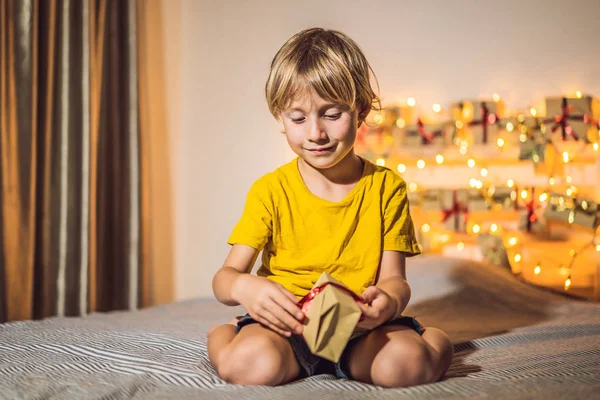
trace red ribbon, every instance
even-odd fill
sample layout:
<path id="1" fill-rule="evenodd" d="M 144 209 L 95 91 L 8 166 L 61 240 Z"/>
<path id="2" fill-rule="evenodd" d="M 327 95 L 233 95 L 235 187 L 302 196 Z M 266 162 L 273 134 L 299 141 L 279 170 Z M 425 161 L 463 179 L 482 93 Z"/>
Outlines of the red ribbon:
<path id="1" fill-rule="evenodd" d="M 306 315 L 309 306 L 313 299 L 328 286 L 331 285 L 351 296 L 356 302 L 361 302 L 362 304 L 362 299 L 352 291 L 346 287 L 342 285 L 332 282 L 326 282 L 320 286 L 314 288 L 299 301 L 298 305 Z M 360 320 L 364 320 L 362 314 Z"/>
<path id="2" fill-rule="evenodd" d="M 457 190 L 453 190 L 453 206 L 449 209 L 443 210 L 442 222 L 446 222 L 451 216 L 454 216 L 455 231 L 459 231 L 459 217 L 461 212 L 464 213 L 465 225 L 468 218 L 468 211 L 469 211 L 467 206 L 460 203 L 457 198 Z"/>
<path id="3" fill-rule="evenodd" d="M 429 132 L 425 130 L 424 125 L 420 117 L 417 120 L 417 129 L 419 134 L 423 139 L 423 144 L 430 144 L 433 140 L 434 136 L 433 133 Z"/>
<path id="4" fill-rule="evenodd" d="M 488 139 L 488 125 L 494 125 L 497 121 L 497 116 L 489 111 L 485 102 L 481 102 L 481 108 L 480 110 L 482 119 L 479 121 L 472 121 L 468 124 L 471 126 L 478 125 L 482 125 L 483 135 L 483 143 L 487 145 Z"/>
<path id="5" fill-rule="evenodd" d="M 555 122 L 552 128 L 552 133 L 556 132 L 560 127 L 563 142 L 567 139 L 567 135 L 571 136 L 575 141 L 579 140 L 578 135 L 574 131 L 571 125 L 567 124 L 569 120 L 576 121 L 581 121 L 593 123 L 596 122 L 587 115 L 577 116 L 570 115 L 574 108 L 573 106 L 569 106 L 567 98 L 563 97 L 561 104 L 561 115 L 557 115 L 551 119 L 544 120 L 545 123 Z"/>
<path id="6" fill-rule="evenodd" d="M 527 223 L 526 228 L 527 232 L 531 232 L 532 226 L 538 219 L 538 215 L 534 212 L 541 206 L 535 202 L 535 188 L 531 187 L 531 200 L 527 202 L 525 206 L 527 213 Z"/>

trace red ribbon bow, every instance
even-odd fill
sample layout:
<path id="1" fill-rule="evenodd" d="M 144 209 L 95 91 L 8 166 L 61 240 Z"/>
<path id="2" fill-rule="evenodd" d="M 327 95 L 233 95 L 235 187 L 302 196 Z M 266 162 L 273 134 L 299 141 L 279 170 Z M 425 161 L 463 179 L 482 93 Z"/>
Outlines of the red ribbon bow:
<path id="1" fill-rule="evenodd" d="M 478 125 L 482 125 L 483 135 L 483 143 L 487 145 L 488 139 L 488 125 L 494 125 L 497 121 L 497 116 L 494 114 L 489 112 L 487 105 L 483 102 L 481 102 L 481 108 L 480 110 L 482 119 L 479 121 L 472 121 L 468 124 L 471 126 Z"/>
<path id="2" fill-rule="evenodd" d="M 568 120 L 575 121 L 581 121 L 588 122 L 592 124 L 597 121 L 592 119 L 587 115 L 574 116 L 570 114 L 574 110 L 574 106 L 569 106 L 567 98 L 563 97 L 561 104 L 561 115 L 557 115 L 551 119 L 544 120 L 545 123 L 555 122 L 551 130 L 554 134 L 560 127 L 562 139 L 564 142 L 569 134 L 576 141 L 580 139 L 574 130 L 573 130 L 572 126 L 568 124 Z"/>
<path id="3" fill-rule="evenodd" d="M 453 190 L 453 203 L 452 207 L 443 211 L 442 222 L 446 222 L 451 216 L 455 216 L 454 223 L 455 231 L 459 231 L 459 217 L 461 212 L 464 213 L 465 225 L 468 218 L 468 210 L 469 212 L 468 206 L 464 205 L 458 201 L 457 196 L 457 190 Z"/>
<path id="4" fill-rule="evenodd" d="M 538 221 L 538 216 L 535 211 L 542 206 L 536 203 L 535 198 L 535 188 L 531 187 L 531 200 L 525 203 L 525 207 L 527 214 L 527 223 L 526 228 L 527 232 L 531 232 L 532 226 L 534 223 Z"/>
<path id="5" fill-rule="evenodd" d="M 419 134 L 423 139 L 423 144 L 430 144 L 433 140 L 434 136 L 433 133 L 429 132 L 425 130 L 424 125 L 420 117 L 417 120 L 417 130 Z"/>
<path id="6" fill-rule="evenodd" d="M 302 310 L 303 313 L 306 314 L 313 299 L 329 285 L 333 286 L 339 289 L 349 295 L 357 302 L 363 302 L 362 299 L 351 290 L 344 286 L 333 282 L 326 282 L 320 286 L 314 288 L 299 301 L 298 305 Z M 362 315 L 361 315 L 360 321 L 364 320 Z"/>

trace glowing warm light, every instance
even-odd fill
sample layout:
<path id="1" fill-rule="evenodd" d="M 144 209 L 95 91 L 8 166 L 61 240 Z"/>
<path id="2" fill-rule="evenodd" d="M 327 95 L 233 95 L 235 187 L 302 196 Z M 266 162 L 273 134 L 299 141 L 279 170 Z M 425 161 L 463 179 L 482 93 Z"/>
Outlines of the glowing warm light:
<path id="1" fill-rule="evenodd" d="M 564 285 L 565 285 L 565 290 L 568 290 L 570 288 L 571 284 L 571 278 L 567 278 Z"/>
<path id="2" fill-rule="evenodd" d="M 508 179 L 506 185 L 508 186 L 506 187 L 512 188 L 514 185 L 514 180 L 510 179 Z"/>
<path id="3" fill-rule="evenodd" d="M 441 111 L 441 107 L 440 104 L 433 104 L 432 108 L 434 112 L 438 113 Z"/>
<path id="4" fill-rule="evenodd" d="M 420 170 L 421 169 L 425 168 L 426 165 L 424 160 L 421 159 L 417 161 L 417 166 Z"/>
<path id="5" fill-rule="evenodd" d="M 567 196 L 571 196 L 573 194 L 573 190 L 570 188 L 569 187 L 566 191 Z"/>
<path id="6" fill-rule="evenodd" d="M 409 185 L 409 189 L 412 193 L 413 192 L 417 191 L 418 187 L 418 185 L 416 183 L 412 182 Z"/>
<path id="7" fill-rule="evenodd" d="M 534 270 L 534 274 L 539 275 L 541 271 L 541 269 L 540 265 L 537 265 Z"/>
<path id="8" fill-rule="evenodd" d="M 466 155 L 467 151 L 468 151 L 467 148 L 468 147 L 461 147 L 459 150 L 459 151 L 462 155 Z"/>
<path id="9" fill-rule="evenodd" d="M 494 101 L 497 102 L 500 100 L 500 95 L 497 93 L 493 93 L 493 97 L 492 95 Z"/>
<path id="10" fill-rule="evenodd" d="M 532 159 L 534 163 L 538 163 L 540 160 L 540 158 L 538 154 L 534 154 L 532 157 Z"/>
<path id="11" fill-rule="evenodd" d="M 581 98 L 582 96 L 582 92 L 578 90 L 577 92 L 576 90 L 576 94 L 575 92 L 577 98 Z"/>
<path id="12" fill-rule="evenodd" d="M 374 120 L 377 124 L 381 124 L 383 121 L 383 116 L 380 114 L 378 114 L 374 116 Z"/>
<path id="13" fill-rule="evenodd" d="M 477 234 L 478 233 L 479 233 L 481 229 L 479 225 L 478 224 L 474 224 L 476 225 L 473 225 L 472 229 L 473 233 Z M 598 247 L 600 248 L 600 244 Z"/>
<path id="14" fill-rule="evenodd" d="M 469 159 L 467 163 L 470 168 L 473 168 L 475 165 L 476 164 L 474 159 L 470 158 L 472 159 Z"/>
<path id="15" fill-rule="evenodd" d="M 482 177 L 486 177 L 488 174 L 488 170 L 486 168 L 482 168 L 480 171 L 480 173 Z"/>
<path id="16" fill-rule="evenodd" d="M 525 133 L 521 133 L 519 138 L 520 140 L 520 142 L 525 143 L 527 140 L 527 135 Z"/>
<path id="17" fill-rule="evenodd" d="M 522 199 L 526 199 L 528 196 L 528 192 L 526 190 L 522 190 L 521 193 L 521 197 Z"/>
<path id="18" fill-rule="evenodd" d="M 520 262 L 522 258 L 520 254 L 515 254 L 514 259 L 514 261 L 518 263 L 519 262 Z"/>
<path id="19" fill-rule="evenodd" d="M 525 117 L 521 112 L 519 115 L 518 113 L 517 119 L 520 123 L 524 123 L 525 119 Z"/>
<path id="20" fill-rule="evenodd" d="M 430 231 L 430 225 L 426 224 L 424 224 L 421 228 L 422 232 L 427 233 Z"/>
<path id="21" fill-rule="evenodd" d="M 598 143 L 594 143 L 593 145 L 593 149 L 594 151 L 598 151 L 599 149 L 599 145 Z"/>
<path id="22" fill-rule="evenodd" d="M 416 100 L 412 97 L 411 97 L 407 99 L 407 103 L 410 107 L 414 107 L 416 104 Z"/>
<path id="23" fill-rule="evenodd" d="M 549 179 L 549 183 L 551 186 L 555 185 L 556 181 L 554 177 L 550 177 Z"/>
<path id="24" fill-rule="evenodd" d="M 518 241 L 516 237 L 511 237 L 508 242 L 510 246 L 514 246 L 516 245 Z"/>
<path id="25" fill-rule="evenodd" d="M 477 180 L 475 178 L 471 178 L 469 182 L 470 183 L 470 187 L 474 188 L 475 187 L 477 183 L 476 184 Z"/>
<path id="26" fill-rule="evenodd" d="M 563 152 L 562 157 L 563 155 L 563 161 L 564 163 L 568 163 L 569 161 L 569 156 L 568 152 Z"/>
<path id="27" fill-rule="evenodd" d="M 532 107 L 531 109 L 530 107 L 530 114 L 534 117 L 536 116 L 537 112 L 537 110 L 536 109 Z"/>
<path id="28" fill-rule="evenodd" d="M 396 121 L 396 126 L 401 129 L 405 127 L 406 125 L 406 123 L 404 119 L 402 118 L 398 118 Z"/>
<path id="29" fill-rule="evenodd" d="M 545 202 L 548 198 L 548 197 L 547 193 L 542 193 L 539 197 L 539 201 L 541 202 Z"/>
<path id="30" fill-rule="evenodd" d="M 405 164 L 398 164 L 397 169 L 399 173 L 403 173 L 406 172 L 407 168 Z"/>
<path id="31" fill-rule="evenodd" d="M 572 211 L 569 213 L 568 220 L 569 224 L 573 224 L 574 223 L 574 219 L 575 215 L 574 211 Z"/>
<path id="32" fill-rule="evenodd" d="M 482 189 L 483 185 L 482 181 L 478 180 L 477 180 L 476 184 L 476 188 L 478 189 Z"/>
<path id="33" fill-rule="evenodd" d="M 441 154 L 437 154 L 435 159 L 437 164 L 442 164 L 444 162 L 444 158 Z"/>
<path id="34" fill-rule="evenodd" d="M 456 128 L 458 129 L 462 129 L 463 127 L 464 126 L 462 121 L 458 120 L 455 123 Z"/>
<path id="35" fill-rule="evenodd" d="M 502 148 L 503 147 L 505 143 L 504 139 L 500 138 L 499 139 L 498 137 L 497 142 L 498 147 Z"/>
<path id="36" fill-rule="evenodd" d="M 600 252 L 600 244 L 596 245 L 596 251 L 599 252 Z"/>
<path id="37" fill-rule="evenodd" d="M 571 183 L 572 181 L 572 177 L 570 176 L 566 176 L 566 181 L 567 183 Z"/>
<path id="38" fill-rule="evenodd" d="M 495 114 L 489 114 L 488 117 L 488 123 L 490 124 L 494 124 L 496 122 L 497 118 Z"/>
<path id="39" fill-rule="evenodd" d="M 490 226 L 490 230 L 492 233 L 496 233 L 498 230 L 498 225 L 494 223 Z"/>
<path id="40" fill-rule="evenodd" d="M 464 246 L 465 246 L 463 242 L 459 242 L 457 245 L 457 250 L 460 251 L 464 250 Z"/>
<path id="41" fill-rule="evenodd" d="M 506 129 L 508 132 L 512 132 L 514 129 L 514 125 L 510 122 L 509 121 L 506 125 Z"/>
<path id="42" fill-rule="evenodd" d="M 376 160 L 376 164 L 379 166 L 385 166 L 385 159 L 381 158 L 379 158 Z"/>
<path id="43" fill-rule="evenodd" d="M 575 251 L 574 249 L 570 249 L 569 253 L 570 257 L 573 257 L 575 255 Z"/>
<path id="44" fill-rule="evenodd" d="M 581 204 L 582 209 L 585 211 L 587 210 L 588 206 L 588 205 L 587 201 L 583 200 Z"/>

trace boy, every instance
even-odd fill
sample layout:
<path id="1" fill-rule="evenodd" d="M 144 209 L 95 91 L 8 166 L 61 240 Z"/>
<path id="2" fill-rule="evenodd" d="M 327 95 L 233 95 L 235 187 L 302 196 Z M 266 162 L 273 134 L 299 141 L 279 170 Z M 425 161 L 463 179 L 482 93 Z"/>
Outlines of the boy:
<path id="1" fill-rule="evenodd" d="M 339 378 L 353 379 L 386 387 L 401 387 L 438 381 L 444 375 L 452 360 L 452 347 L 447 336 L 436 328 L 423 329 L 415 319 L 401 315 L 411 296 L 405 273 L 405 257 L 420 254 L 409 212 L 405 181 L 388 169 L 377 166 L 355 154 L 356 131 L 372 109 L 379 110 L 379 101 L 370 84 L 370 66 L 356 43 L 340 32 L 310 28 L 295 35 L 285 43 L 275 56 L 266 86 L 266 97 L 272 114 L 282 122 L 288 144 L 299 157 L 255 182 L 249 192 L 243 214 L 229 238 L 230 252 L 212 280 L 216 299 L 227 305 L 242 305 L 249 314 L 228 324 L 213 328 L 208 335 L 209 358 L 222 378 L 232 384 L 277 385 L 319 373 L 333 373 Z M 371 331 L 349 342 L 340 361 L 336 364 L 311 354 L 301 335 L 303 314 L 297 304 L 325 271 L 359 295 L 366 305 L 360 304 L 364 319 L 358 325 Z M 248 274 L 262 249 L 262 264 L 256 276 Z"/>

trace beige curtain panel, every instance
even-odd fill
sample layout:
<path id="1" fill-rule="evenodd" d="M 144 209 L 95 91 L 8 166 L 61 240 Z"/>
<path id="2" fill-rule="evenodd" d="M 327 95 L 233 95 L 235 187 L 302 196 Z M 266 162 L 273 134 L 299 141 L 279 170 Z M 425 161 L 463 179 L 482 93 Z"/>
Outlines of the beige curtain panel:
<path id="1" fill-rule="evenodd" d="M 160 84 L 162 46 L 156 32 L 160 30 L 160 12 L 157 1 L 125 0 L 0 0 L 0 156 L 0 322 L 54 316 L 75 316 L 97 311 L 129 309 L 171 301 L 172 295 L 171 218 L 168 173 L 156 178 L 154 170 L 169 171 L 163 89 Z"/>

